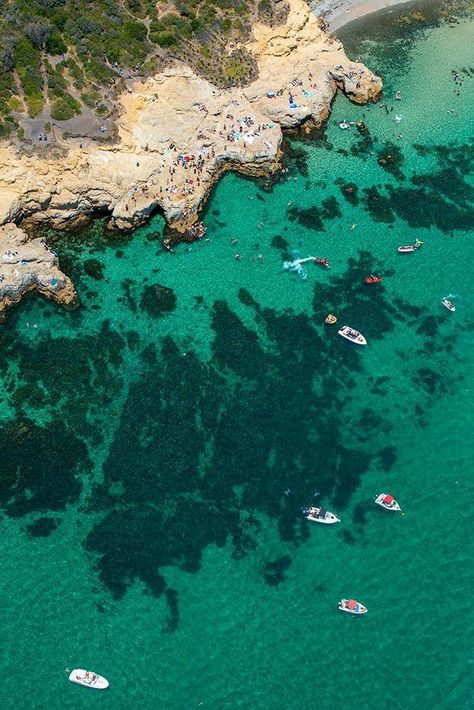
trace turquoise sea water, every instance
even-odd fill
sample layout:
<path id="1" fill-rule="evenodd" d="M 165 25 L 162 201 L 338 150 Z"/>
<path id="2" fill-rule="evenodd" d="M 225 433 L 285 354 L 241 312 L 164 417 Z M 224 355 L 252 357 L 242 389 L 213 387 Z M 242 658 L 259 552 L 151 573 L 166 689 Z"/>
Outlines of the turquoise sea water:
<path id="1" fill-rule="evenodd" d="M 394 708 L 474 708 L 474 614 L 470 600 L 473 579 L 472 476 L 474 286 L 472 186 L 473 22 L 455 6 L 442 5 L 426 19 L 410 17 L 407 8 L 351 25 L 340 32 L 347 50 L 384 76 L 388 114 L 378 105 L 358 108 L 339 95 L 325 133 L 290 145 L 287 173 L 272 187 L 229 174 L 219 183 L 205 213 L 209 239 L 169 254 L 160 247 L 161 217 L 129 237 L 106 237 L 98 222 L 86 235 L 53 237 L 64 268 L 75 280 L 83 305 L 72 313 L 34 297 L 24 302 L 2 327 L 0 426 L 1 585 L 0 703 L 3 708 L 319 708 L 340 710 Z M 329 258 L 331 269 L 309 267 L 307 282 L 280 270 L 290 250 Z M 69 684 L 64 668 L 87 667 L 109 678 L 111 689 L 101 694 Z M 358 350 L 323 323 L 328 311 L 365 334 L 369 345 Z M 340 515 L 341 524 L 328 528 L 303 521 L 300 508 L 317 501 Z M 342 596 L 358 598 L 370 611 L 363 619 L 339 613 L 336 604 Z M 393 493 L 406 514 L 388 514 L 372 503 L 379 492 Z M 395 249 L 420 237 L 425 243 L 417 253 L 399 256 Z M 369 136 L 337 127 L 342 120 L 366 122 Z M 363 277 L 375 271 L 385 278 L 381 284 L 366 287 Z M 458 309 L 451 314 L 439 304 L 449 295 Z M 456 96 L 451 69 L 465 79 Z"/>

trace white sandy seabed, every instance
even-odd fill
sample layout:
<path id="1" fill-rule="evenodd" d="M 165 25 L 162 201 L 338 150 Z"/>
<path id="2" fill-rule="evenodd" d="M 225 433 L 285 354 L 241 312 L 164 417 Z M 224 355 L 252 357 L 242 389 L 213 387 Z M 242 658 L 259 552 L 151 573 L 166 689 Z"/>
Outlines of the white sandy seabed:
<path id="1" fill-rule="evenodd" d="M 350 22 L 366 15 L 391 7 L 403 5 L 413 1 L 414 0 L 315 0 L 312 4 L 312 8 L 316 15 L 323 17 L 332 31 L 339 29 Z"/>

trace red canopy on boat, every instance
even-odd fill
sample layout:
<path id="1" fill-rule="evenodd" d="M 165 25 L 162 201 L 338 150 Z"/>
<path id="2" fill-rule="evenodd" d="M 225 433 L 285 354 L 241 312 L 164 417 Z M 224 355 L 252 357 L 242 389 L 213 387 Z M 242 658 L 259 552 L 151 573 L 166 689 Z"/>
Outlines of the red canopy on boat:
<path id="1" fill-rule="evenodd" d="M 393 502 L 394 500 L 393 496 L 391 495 L 386 495 L 383 500 L 384 500 L 385 503 L 389 504 Z"/>
<path id="2" fill-rule="evenodd" d="M 347 607 L 351 609 L 355 609 L 358 605 L 357 601 L 350 599 L 352 600 L 348 600 Z"/>

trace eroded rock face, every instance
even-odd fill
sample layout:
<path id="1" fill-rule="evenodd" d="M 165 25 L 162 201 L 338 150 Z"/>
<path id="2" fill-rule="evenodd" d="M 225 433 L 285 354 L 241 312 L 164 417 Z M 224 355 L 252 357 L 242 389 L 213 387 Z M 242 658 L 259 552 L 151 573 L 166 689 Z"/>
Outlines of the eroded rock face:
<path id="1" fill-rule="evenodd" d="M 382 87 L 381 80 L 361 64 L 349 62 L 340 43 L 323 31 L 308 5 L 302 0 L 292 0 L 286 25 L 272 27 L 257 25 L 254 29 L 255 40 L 245 48 L 255 55 L 259 70 L 259 78 L 245 89 L 221 90 L 195 75 L 189 67 L 178 65 L 134 87 L 134 91 L 121 97 L 122 112 L 118 122 L 119 143 L 111 145 L 62 144 L 46 156 L 19 154 L 9 145 L 0 145 L 0 224 L 19 221 L 44 222 L 62 228 L 98 210 L 110 212 L 110 227 L 128 229 L 143 223 L 158 206 L 171 226 L 183 233 L 196 219 L 200 208 L 214 182 L 224 170 L 232 169 L 249 174 L 267 174 L 277 169 L 282 129 L 296 126 L 308 119 L 320 124 L 329 114 L 331 101 L 338 87 L 354 101 L 361 103 L 376 98 Z"/>
<path id="2" fill-rule="evenodd" d="M 325 120 L 329 112 L 331 102 L 338 86 L 352 100 L 358 103 L 364 103 L 377 97 L 382 87 L 381 80 L 361 64 L 348 59 L 340 42 L 321 29 L 319 20 L 302 0 L 292 0 L 286 25 L 282 27 L 269 27 L 259 24 L 254 30 L 255 41 L 247 48 L 256 55 L 259 69 L 259 78 L 245 89 L 244 93 L 253 105 L 284 128 L 294 127 L 311 118 L 317 125 Z"/>
<path id="3" fill-rule="evenodd" d="M 0 314 L 10 305 L 19 301 L 26 292 L 34 290 L 64 305 L 70 305 L 75 302 L 76 296 L 72 282 L 59 270 L 57 257 L 49 249 L 41 239 L 30 239 L 25 232 L 12 223 L 0 227 Z"/>
<path id="4" fill-rule="evenodd" d="M 256 56 L 260 78 L 244 89 L 220 90 L 194 74 L 190 68 L 179 65 L 135 86 L 134 92 L 121 96 L 122 113 L 118 123 L 120 142 L 113 146 L 66 147 L 63 155 L 48 158 L 16 154 L 10 146 L 0 147 L 0 224 L 34 215 L 35 220 L 63 226 L 80 215 L 99 209 L 110 210 L 112 227 L 127 229 L 143 222 L 157 206 L 162 208 L 169 223 L 180 230 L 192 223 L 214 180 L 225 168 L 260 173 L 276 169 L 282 128 L 295 126 L 309 118 L 319 123 L 327 117 L 331 101 L 338 86 L 353 100 L 361 103 L 375 98 L 381 89 L 381 81 L 362 65 L 349 62 L 340 43 L 321 30 L 317 19 L 303 0 L 292 0 L 286 25 L 273 27 L 257 25 L 254 30 L 255 41 L 246 48 Z"/>

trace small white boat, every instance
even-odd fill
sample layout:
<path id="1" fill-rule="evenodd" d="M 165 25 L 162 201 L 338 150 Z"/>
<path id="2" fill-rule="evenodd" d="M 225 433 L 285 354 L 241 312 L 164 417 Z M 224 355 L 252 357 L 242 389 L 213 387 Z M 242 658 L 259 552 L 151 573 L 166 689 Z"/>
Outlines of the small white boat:
<path id="1" fill-rule="evenodd" d="M 382 493 L 375 498 L 375 503 L 388 510 L 395 511 L 402 511 L 397 501 L 390 494 Z"/>
<path id="2" fill-rule="evenodd" d="M 306 519 L 315 522 L 325 524 L 333 524 L 341 521 L 336 515 L 326 510 L 321 507 L 311 507 L 306 509 L 302 512 L 304 512 Z"/>
<path id="3" fill-rule="evenodd" d="M 446 307 L 446 308 L 452 312 L 453 312 L 456 310 L 455 306 L 451 301 L 446 298 L 444 298 L 443 300 L 442 298 L 441 304 Z"/>
<path id="4" fill-rule="evenodd" d="M 338 334 L 346 339 L 359 345 L 366 345 L 367 341 L 363 335 L 358 331 L 351 328 L 345 325 L 338 330 Z"/>
<path id="5" fill-rule="evenodd" d="M 88 687 L 98 689 L 105 689 L 110 686 L 107 679 L 95 673 L 81 669 L 73 669 L 69 676 L 69 681 Z"/>
<path id="6" fill-rule="evenodd" d="M 351 599 L 342 599 L 339 603 L 339 609 L 345 612 L 358 615 L 367 613 L 367 608 L 355 600 Z"/>
<path id="7" fill-rule="evenodd" d="M 339 123 L 339 127 L 340 129 L 345 130 L 349 128 L 351 124 L 344 120 L 345 121 L 343 121 Z"/>
<path id="8" fill-rule="evenodd" d="M 398 247 L 397 251 L 400 253 L 408 253 L 413 252 L 420 248 L 421 247 L 423 243 L 422 241 L 417 239 L 414 245 L 407 245 Z"/>

